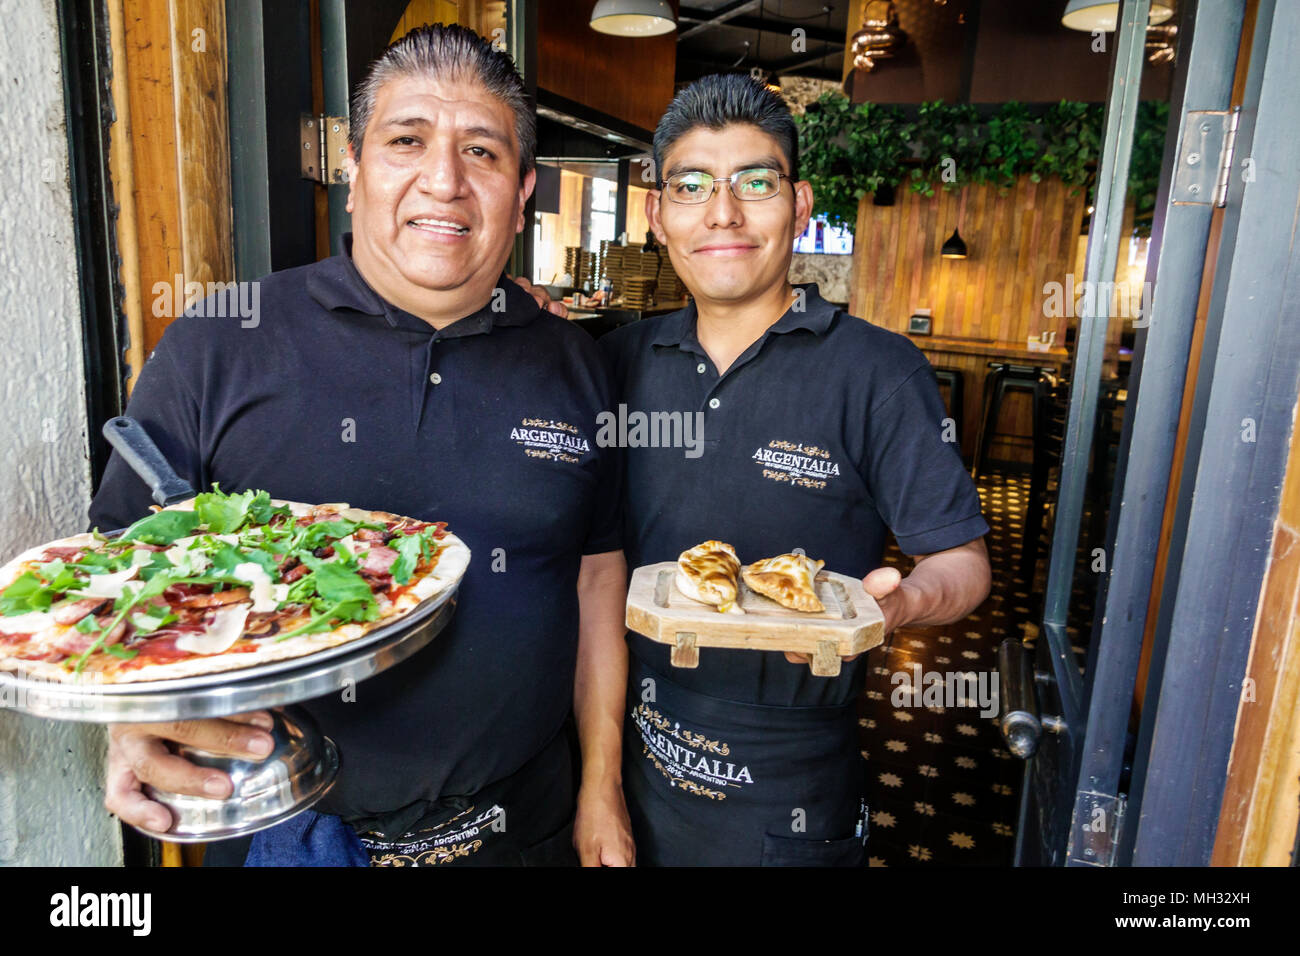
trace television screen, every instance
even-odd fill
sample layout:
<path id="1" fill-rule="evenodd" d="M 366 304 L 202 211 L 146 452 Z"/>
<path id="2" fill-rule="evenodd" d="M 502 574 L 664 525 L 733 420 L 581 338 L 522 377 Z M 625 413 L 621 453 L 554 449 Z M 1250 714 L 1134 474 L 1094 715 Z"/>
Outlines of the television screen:
<path id="1" fill-rule="evenodd" d="M 795 239 L 794 252 L 801 253 L 851 254 L 853 250 L 853 236 L 846 228 L 830 226 L 825 216 L 814 215 L 804 233 Z"/>

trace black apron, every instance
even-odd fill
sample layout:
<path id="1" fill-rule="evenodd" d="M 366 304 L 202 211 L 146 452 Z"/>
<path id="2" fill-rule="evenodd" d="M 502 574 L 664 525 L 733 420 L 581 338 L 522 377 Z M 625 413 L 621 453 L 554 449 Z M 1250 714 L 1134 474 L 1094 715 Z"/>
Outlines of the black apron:
<path id="1" fill-rule="evenodd" d="M 687 690 L 630 654 L 627 717 L 624 727 L 624 786 L 637 849 L 637 865 L 666 866 L 717 865 L 748 866 L 862 866 L 866 860 L 865 764 L 858 749 L 855 707 L 775 707 L 722 700 Z"/>
<path id="2" fill-rule="evenodd" d="M 572 844 L 577 782 L 576 731 L 571 718 L 545 747 L 512 775 L 488 785 L 473 795 L 446 796 L 436 801 L 422 801 L 381 816 L 348 821 L 372 866 L 576 866 L 579 860 Z M 204 866 L 244 866 L 254 836 L 210 843 L 204 855 Z M 275 865 L 322 865 L 303 856 L 307 849 L 290 846 L 269 861 Z"/>
<path id="3" fill-rule="evenodd" d="M 570 719 L 546 747 L 512 775 L 488 785 L 473 795 L 450 796 L 383 817 L 351 821 L 373 866 L 424 866 L 454 864 L 465 866 L 571 866 L 579 863 L 572 845 L 576 795 L 575 730 Z"/>

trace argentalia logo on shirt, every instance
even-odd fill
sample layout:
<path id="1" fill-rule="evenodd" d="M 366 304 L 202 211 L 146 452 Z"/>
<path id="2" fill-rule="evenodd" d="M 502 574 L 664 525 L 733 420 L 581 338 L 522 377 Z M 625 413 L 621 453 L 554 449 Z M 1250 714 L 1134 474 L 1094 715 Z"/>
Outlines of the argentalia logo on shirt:
<path id="1" fill-rule="evenodd" d="M 763 477 L 782 483 L 820 490 L 826 488 L 831 479 L 840 475 L 838 464 L 831 459 L 829 451 L 814 445 L 806 445 L 780 440 L 772 440 L 765 446 L 761 446 L 752 454 L 752 460 L 761 464 Z"/>
<path id="2" fill-rule="evenodd" d="M 669 781 L 669 785 L 694 795 L 720 801 L 726 799 L 725 787 L 741 789 L 743 785 L 755 783 L 748 767 L 724 759 L 732 754 L 727 742 L 711 740 L 684 727 L 642 702 L 630 713 L 643 741 L 643 755 Z"/>
<path id="3" fill-rule="evenodd" d="M 515 443 L 524 447 L 526 456 L 561 461 L 574 464 L 579 463 L 582 455 L 590 451 L 590 445 L 577 427 L 566 422 L 537 418 L 523 418 L 519 426 L 512 427 L 510 437 Z"/>

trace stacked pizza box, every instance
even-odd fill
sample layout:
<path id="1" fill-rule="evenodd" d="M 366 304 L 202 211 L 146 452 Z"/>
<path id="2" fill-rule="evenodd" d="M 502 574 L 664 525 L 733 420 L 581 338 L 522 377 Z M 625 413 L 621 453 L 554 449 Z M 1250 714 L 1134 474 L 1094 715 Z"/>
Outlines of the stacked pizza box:
<path id="1" fill-rule="evenodd" d="M 598 255 L 576 246 L 566 246 L 565 251 L 565 272 L 573 277 L 573 285 L 585 289 L 593 289 L 598 285 L 597 281 L 599 277 L 599 260 Z"/>
<path id="2" fill-rule="evenodd" d="M 607 280 L 611 283 L 615 299 L 622 294 L 624 275 L 624 259 L 626 247 L 615 244 L 609 244 L 603 251 L 601 269 L 602 280 Z"/>
<path id="3" fill-rule="evenodd" d="M 682 300 L 685 290 L 665 250 L 645 251 L 639 247 L 602 242 L 598 276 L 603 281 L 607 279 L 612 283 L 614 300 L 622 299 L 626 308 L 645 308 L 651 297 L 646 290 L 653 292 L 653 301 L 672 302 Z M 636 278 L 650 281 L 637 284 L 635 289 L 631 286 Z"/>
<path id="4" fill-rule="evenodd" d="M 660 304 L 670 301 L 677 301 L 683 299 L 685 294 L 685 288 L 673 267 L 669 256 L 665 253 L 662 258 L 657 278 L 657 299 Z"/>
<path id="5" fill-rule="evenodd" d="M 650 307 L 653 303 L 656 278 L 652 276 L 634 276 L 625 278 L 624 283 L 623 304 L 626 309 L 644 309 Z"/>

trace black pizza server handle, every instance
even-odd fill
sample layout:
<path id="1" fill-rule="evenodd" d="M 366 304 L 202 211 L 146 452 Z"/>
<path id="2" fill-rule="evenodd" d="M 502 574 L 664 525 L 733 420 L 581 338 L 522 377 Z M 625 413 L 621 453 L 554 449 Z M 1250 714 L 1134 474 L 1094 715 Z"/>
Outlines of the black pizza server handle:
<path id="1" fill-rule="evenodd" d="M 194 497 L 195 493 L 192 487 L 177 474 L 141 424 L 134 419 L 126 416 L 117 416 L 106 421 L 102 430 L 103 435 L 137 474 L 150 487 L 153 500 L 164 507 Z"/>

